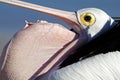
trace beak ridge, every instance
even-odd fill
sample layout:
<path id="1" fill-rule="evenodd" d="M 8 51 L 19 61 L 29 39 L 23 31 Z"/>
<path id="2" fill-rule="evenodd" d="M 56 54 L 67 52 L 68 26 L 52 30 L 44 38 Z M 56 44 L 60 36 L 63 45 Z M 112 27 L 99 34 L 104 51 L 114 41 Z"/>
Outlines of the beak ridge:
<path id="1" fill-rule="evenodd" d="M 81 27 L 77 27 L 80 25 L 77 19 L 76 14 L 75 12 L 72 12 L 60 10 L 51 8 L 45 7 L 38 5 L 26 2 L 18 0 L 0 0 L 0 2 L 1 2 L 13 5 L 22 7 L 26 8 L 40 12 L 50 15 L 62 20 L 68 24 L 69 26 L 70 24 L 70 27 L 74 29 L 78 34 L 80 30 L 79 28 Z"/>

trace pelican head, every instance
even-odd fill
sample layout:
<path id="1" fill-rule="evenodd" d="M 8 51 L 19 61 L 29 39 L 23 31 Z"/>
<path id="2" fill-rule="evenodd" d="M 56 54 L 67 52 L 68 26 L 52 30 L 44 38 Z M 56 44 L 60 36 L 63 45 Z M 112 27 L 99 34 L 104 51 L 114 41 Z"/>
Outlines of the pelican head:
<path id="1" fill-rule="evenodd" d="M 73 54 L 78 47 L 80 47 L 85 44 L 92 39 L 107 31 L 111 28 L 114 23 L 114 20 L 103 11 L 99 9 L 93 8 L 87 8 L 79 10 L 76 12 L 72 12 L 59 10 L 45 7 L 25 2 L 18 0 L 0 0 L 0 2 L 4 2 L 10 4 L 27 8 L 41 12 L 46 14 L 51 15 L 62 20 L 68 24 L 69 24 L 71 28 L 73 28 L 75 32 L 70 31 L 63 26 L 54 23 L 50 23 L 43 21 L 38 22 L 34 24 L 27 23 L 26 27 L 22 30 L 17 33 L 11 40 L 7 47 L 5 47 L 5 48 L 2 55 L 0 63 L 2 79 L 5 80 L 9 79 L 10 80 L 15 80 L 13 79 L 22 80 L 32 80 L 39 76 L 41 80 L 49 80 L 49 77 L 51 73 L 51 71 L 56 70 L 59 66 L 65 59 L 67 57 L 71 54 Z"/>
<path id="2" fill-rule="evenodd" d="M 114 20 L 106 13 L 102 10 L 101 9 L 93 8 L 86 8 L 84 9 L 78 10 L 77 13 L 77 17 L 81 26 L 83 27 L 81 28 L 84 28 L 90 40 L 94 38 L 92 37 L 96 37 L 103 33 L 112 28 L 115 24 L 113 24 Z"/>

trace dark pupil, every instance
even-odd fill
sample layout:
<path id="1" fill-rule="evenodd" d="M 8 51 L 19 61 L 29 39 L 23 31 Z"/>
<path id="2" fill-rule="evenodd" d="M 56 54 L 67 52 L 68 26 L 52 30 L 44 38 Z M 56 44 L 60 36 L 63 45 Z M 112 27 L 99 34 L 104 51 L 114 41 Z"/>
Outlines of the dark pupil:
<path id="1" fill-rule="evenodd" d="M 91 16 L 85 16 L 84 19 L 85 21 L 89 22 L 91 20 Z"/>

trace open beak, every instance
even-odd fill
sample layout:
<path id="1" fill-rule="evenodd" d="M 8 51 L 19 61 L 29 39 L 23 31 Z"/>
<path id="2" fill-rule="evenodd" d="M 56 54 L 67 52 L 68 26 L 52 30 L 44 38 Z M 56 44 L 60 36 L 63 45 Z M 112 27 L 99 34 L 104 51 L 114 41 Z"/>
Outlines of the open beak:
<path id="1" fill-rule="evenodd" d="M 73 51 L 79 46 L 80 46 L 86 42 L 87 40 L 87 39 L 86 35 L 81 34 L 85 32 L 84 31 L 80 25 L 77 19 L 76 13 L 75 12 L 71 12 L 59 10 L 45 7 L 34 4 L 28 3 L 29 2 L 25 2 L 18 0 L 0 0 L 0 2 L 5 2 L 3 3 L 11 4 L 13 5 L 22 7 L 38 11 L 39 12 L 45 13 L 46 14 L 51 15 L 62 20 L 71 26 L 71 28 L 73 28 L 76 33 L 80 34 L 79 36 L 81 37 L 76 37 L 78 38 L 69 43 L 65 49 L 60 52 L 59 51 L 59 55 L 57 55 L 57 58 L 55 54 L 52 58 L 51 56 L 52 61 L 51 59 L 52 62 L 50 62 L 51 64 L 49 66 L 45 67 L 43 67 L 41 71 L 41 69 L 34 74 L 33 75 L 30 79 L 34 79 L 36 76 L 37 75 L 38 75 L 40 71 L 41 73 L 39 74 L 43 74 L 49 71 L 49 69 L 53 68 L 54 66 L 60 64 L 65 58 L 64 59 L 62 58 L 69 55 L 64 53 L 69 53 Z M 77 46 L 77 47 L 75 46 L 76 44 Z M 52 59 L 53 57 L 54 59 L 54 60 Z"/>
<path id="2" fill-rule="evenodd" d="M 68 24 L 72 27 L 72 30 L 73 28 L 75 32 L 79 33 L 82 28 L 78 26 L 80 26 L 80 25 L 77 19 L 76 13 L 74 12 L 65 11 L 51 8 L 45 7 L 38 5 L 26 2 L 25 2 L 18 0 L 0 0 L 0 2 L 1 2 L 13 5 L 22 7 L 26 8 L 40 12 L 53 16 L 62 20 Z"/>

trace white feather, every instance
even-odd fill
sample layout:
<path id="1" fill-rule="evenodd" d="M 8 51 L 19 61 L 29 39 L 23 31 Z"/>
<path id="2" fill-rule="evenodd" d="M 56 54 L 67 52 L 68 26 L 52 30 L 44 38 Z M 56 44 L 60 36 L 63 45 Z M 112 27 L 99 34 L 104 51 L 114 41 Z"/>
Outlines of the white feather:
<path id="1" fill-rule="evenodd" d="M 78 62 L 73 64 L 61 69 L 54 71 L 49 78 L 51 80 L 120 80 L 120 52 L 116 51 L 117 52 L 110 52 L 106 54 L 102 54 L 94 56 L 90 58 L 84 59 L 86 60 L 80 61 Z"/>

